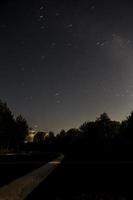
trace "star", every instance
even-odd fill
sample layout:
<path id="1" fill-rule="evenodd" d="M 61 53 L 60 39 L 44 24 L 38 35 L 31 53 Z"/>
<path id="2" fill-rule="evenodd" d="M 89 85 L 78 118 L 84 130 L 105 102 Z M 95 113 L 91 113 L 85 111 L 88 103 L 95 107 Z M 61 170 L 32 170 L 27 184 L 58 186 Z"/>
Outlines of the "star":
<path id="1" fill-rule="evenodd" d="M 129 40 L 128 39 L 127 44 L 131 44 L 132 42 L 133 41 Z"/>
<path id="2" fill-rule="evenodd" d="M 41 5 L 40 10 L 43 10 L 44 8 L 44 6 L 42 6 Z"/>
<path id="3" fill-rule="evenodd" d="M 100 42 L 99 40 L 96 44 L 96 46 L 101 47 L 103 47 L 105 44 L 105 42 Z"/>
<path id="4" fill-rule="evenodd" d="M 41 56 L 41 60 L 43 60 L 47 57 L 44 55 L 43 55 Z"/>
<path id="5" fill-rule="evenodd" d="M 95 5 L 93 5 L 89 8 L 92 10 L 95 10 Z"/>
<path id="6" fill-rule="evenodd" d="M 67 43 L 67 46 L 72 46 L 72 43 Z"/>
<path id="7" fill-rule="evenodd" d="M 103 43 L 100 44 L 101 47 L 105 45 L 104 41 Z"/>
<path id="8" fill-rule="evenodd" d="M 1 24 L 0 27 L 4 29 L 8 27 L 7 24 Z"/>
<path id="9" fill-rule="evenodd" d="M 20 41 L 20 45 L 24 45 L 26 43 L 23 41 L 24 40 Z"/>
<path id="10" fill-rule="evenodd" d="M 29 99 L 32 100 L 33 100 L 33 96 L 30 96 Z"/>
<path id="11" fill-rule="evenodd" d="M 56 16 L 60 16 L 60 13 L 58 12 L 56 12 Z"/>
<path id="12" fill-rule="evenodd" d="M 59 100 L 57 100 L 56 103 L 59 104 L 62 102 Z"/>
<path id="13" fill-rule="evenodd" d="M 100 42 L 97 42 L 96 45 L 99 46 L 100 44 Z"/>
<path id="14" fill-rule="evenodd" d="M 54 48 L 56 46 L 56 42 L 52 42 L 51 44 L 51 48 Z"/>
<path id="15" fill-rule="evenodd" d="M 61 94 L 57 92 L 56 94 L 55 92 L 55 96 L 59 96 Z"/>
<path id="16" fill-rule="evenodd" d="M 33 96 L 28 96 L 24 98 L 26 99 L 24 100 L 28 101 L 32 101 L 33 100 Z"/>
<path id="17" fill-rule="evenodd" d="M 21 82 L 21 86 L 24 87 L 25 86 L 25 82 L 23 82 L 25 81 Z"/>
<path id="18" fill-rule="evenodd" d="M 41 26 L 40 29 L 44 29 L 45 27 L 46 26 Z"/>
<path id="19" fill-rule="evenodd" d="M 72 28 L 73 26 L 73 24 L 71 23 L 67 25 L 66 28 Z"/>
<path id="20" fill-rule="evenodd" d="M 42 15 L 40 15 L 40 19 L 43 19 L 45 17 Z"/>
<path id="21" fill-rule="evenodd" d="M 23 67 L 20 69 L 23 73 L 25 70 L 25 68 Z"/>
<path id="22" fill-rule="evenodd" d="M 31 73 L 35 73 L 35 69 L 33 68 L 31 68 Z"/>

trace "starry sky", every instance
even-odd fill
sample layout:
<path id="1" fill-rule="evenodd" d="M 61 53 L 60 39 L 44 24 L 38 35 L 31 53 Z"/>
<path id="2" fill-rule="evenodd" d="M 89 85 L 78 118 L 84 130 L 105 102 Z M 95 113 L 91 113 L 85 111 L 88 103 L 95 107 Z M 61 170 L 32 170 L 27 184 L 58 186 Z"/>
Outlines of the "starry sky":
<path id="1" fill-rule="evenodd" d="M 133 14 L 133 1 L 125 0 L 46 0 L 0 0 L 0 98 L 7 103 L 15 115 L 22 114 L 27 120 L 30 126 L 43 130 L 51 130 L 57 133 L 62 129 L 67 129 L 80 126 L 85 120 L 93 120 L 103 112 L 107 112 L 112 119 L 119 120 L 124 119 L 133 109 Z"/>

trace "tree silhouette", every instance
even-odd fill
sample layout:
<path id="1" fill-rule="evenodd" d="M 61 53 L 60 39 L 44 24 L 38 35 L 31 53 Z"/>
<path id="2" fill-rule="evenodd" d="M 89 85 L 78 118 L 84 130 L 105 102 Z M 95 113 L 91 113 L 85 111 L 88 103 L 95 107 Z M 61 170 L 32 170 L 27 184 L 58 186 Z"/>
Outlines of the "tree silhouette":
<path id="1" fill-rule="evenodd" d="M 0 147 L 3 148 L 9 148 L 11 147 L 11 143 L 13 136 L 14 132 L 15 122 L 13 116 L 13 115 L 5 102 L 2 102 L 0 99 Z"/>
<path id="2" fill-rule="evenodd" d="M 66 154 L 73 155 L 78 158 L 79 156 L 90 159 L 96 158 L 97 159 L 105 159 L 109 158 L 113 159 L 119 157 L 125 156 L 126 157 L 132 155 L 133 149 L 133 112 L 128 116 L 126 120 L 122 121 L 122 123 L 116 121 L 112 121 L 107 114 L 108 113 L 103 112 L 95 121 L 89 121 L 82 124 L 78 129 L 72 128 L 67 131 L 63 130 L 57 135 L 52 132 L 46 133 L 41 131 L 37 133 L 34 137 L 32 146 L 30 143 L 29 148 L 36 150 L 43 151 L 50 151 L 55 152 L 53 151 L 63 152 Z M 29 130 L 27 122 L 25 118 L 23 118 L 20 114 L 15 120 L 12 113 L 5 102 L 0 101 L 0 148 L 5 149 L 12 149 L 21 150 L 21 147 L 23 147 L 24 142 L 28 135 Z"/>
<path id="3" fill-rule="evenodd" d="M 54 132 L 50 131 L 46 137 L 45 142 L 46 140 L 46 143 L 50 145 L 54 143 L 55 141 L 55 136 Z"/>
<path id="4" fill-rule="evenodd" d="M 56 135 L 62 138 L 66 136 L 66 131 L 62 129 L 58 135 Z"/>
<path id="5" fill-rule="evenodd" d="M 50 131 L 48 134 L 48 138 L 51 140 L 52 140 L 56 137 L 55 136 L 54 132 Z"/>
<path id="6" fill-rule="evenodd" d="M 121 134 L 124 138 L 126 140 L 130 143 L 133 143 L 133 111 L 132 111 L 129 116 L 128 116 L 126 120 L 122 121 L 120 130 Z"/>
<path id="7" fill-rule="evenodd" d="M 95 122 L 91 121 L 93 122 L 86 122 L 82 124 L 79 128 L 83 137 L 85 137 L 88 141 L 93 142 L 91 141 L 96 141 L 97 139 L 96 126 Z"/>
<path id="8" fill-rule="evenodd" d="M 33 140 L 35 142 L 33 143 L 39 144 L 43 144 L 46 137 L 46 133 L 42 131 L 40 131 L 36 133 Z"/>
<path id="9" fill-rule="evenodd" d="M 72 128 L 67 131 L 67 135 L 69 135 L 71 137 L 79 136 L 77 135 L 80 133 L 79 129 L 73 128 Z"/>
<path id="10" fill-rule="evenodd" d="M 16 133 L 14 135 L 14 140 L 15 144 L 13 144 L 19 148 L 24 142 L 28 134 L 28 125 L 26 119 L 24 118 L 20 115 L 16 118 L 15 122 L 16 128 Z"/>
<path id="11" fill-rule="evenodd" d="M 95 120 L 97 132 L 99 135 L 99 139 L 107 139 L 112 137 L 112 124 L 111 120 L 107 114 L 108 113 L 103 112 L 105 113 L 101 114 L 99 118 L 97 118 L 96 122 Z"/>

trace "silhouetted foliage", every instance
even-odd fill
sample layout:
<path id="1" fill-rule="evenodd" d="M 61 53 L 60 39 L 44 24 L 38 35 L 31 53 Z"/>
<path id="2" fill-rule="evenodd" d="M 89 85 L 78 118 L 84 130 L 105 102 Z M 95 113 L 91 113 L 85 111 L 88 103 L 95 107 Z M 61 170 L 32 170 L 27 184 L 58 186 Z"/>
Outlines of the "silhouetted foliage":
<path id="1" fill-rule="evenodd" d="M 110 119 L 106 113 L 102 113 L 104 114 L 101 114 L 99 118 L 98 117 L 96 121 L 95 121 L 97 132 L 99 136 L 99 139 L 103 139 L 102 140 L 107 138 L 107 139 L 112 137 L 113 133 L 111 129 L 112 127 L 111 119 Z"/>
<path id="2" fill-rule="evenodd" d="M 74 137 L 79 135 L 80 131 L 78 130 L 80 129 L 72 128 L 68 130 L 66 134 L 70 136 L 70 137 Z"/>
<path id="3" fill-rule="evenodd" d="M 93 142 L 97 140 L 98 139 L 97 136 L 96 130 L 96 126 L 95 122 L 86 122 L 82 124 L 79 128 L 83 137 L 85 137 L 89 142 Z"/>
<path id="4" fill-rule="evenodd" d="M 76 156 L 82 155 L 82 157 L 86 157 L 86 159 L 101 159 L 99 158 L 105 159 L 105 157 L 110 157 L 114 154 L 113 152 L 114 148 L 114 144 L 116 143 L 115 139 L 118 137 L 120 128 L 120 123 L 115 121 L 112 121 L 105 112 L 96 119 L 96 121 L 86 122 L 82 124 L 79 128 L 79 132 L 78 137 L 75 137 L 75 139 L 71 137 L 71 141 L 75 141 L 73 143 L 71 142 L 71 151 L 72 155 L 74 152 L 74 156 L 78 155 Z"/>
<path id="5" fill-rule="evenodd" d="M 47 133 L 40 131 L 39 132 L 38 131 L 34 137 L 34 140 L 33 138 L 34 143 L 39 144 L 45 143 L 44 142 L 46 135 L 46 134 Z"/>
<path id="6" fill-rule="evenodd" d="M 61 138 L 65 137 L 66 135 L 66 131 L 62 129 L 60 132 L 61 133 L 56 136 L 59 136 Z"/>
<path id="7" fill-rule="evenodd" d="M 16 128 L 16 132 L 14 136 L 15 146 L 17 146 L 19 148 L 24 142 L 28 134 L 28 125 L 26 119 L 24 118 L 20 115 L 16 118 L 15 122 Z"/>
<path id="8" fill-rule="evenodd" d="M 124 139 L 130 143 L 132 143 L 133 145 L 133 110 L 129 116 L 128 116 L 126 120 L 122 121 L 121 126 L 121 133 Z"/>
<path id="9" fill-rule="evenodd" d="M 50 131 L 47 136 L 47 139 L 51 141 L 51 142 L 55 139 L 55 135 L 54 132 Z"/>
<path id="10" fill-rule="evenodd" d="M 26 121 L 21 115 L 14 119 L 14 117 L 12 113 L 5 102 L 2 102 L 0 99 L 0 148 L 3 149 L 15 149 L 19 147 L 24 143 L 26 135 L 28 134 L 28 126 Z"/>
<path id="11" fill-rule="evenodd" d="M 82 124 L 78 129 L 72 128 L 67 131 L 61 130 L 59 134 L 56 135 L 52 132 L 46 133 L 41 131 L 35 134 L 32 144 L 25 144 L 25 149 L 30 150 L 41 151 L 45 151 L 62 152 L 79 158 L 80 157 L 88 159 L 129 159 L 133 152 L 133 111 L 127 118 L 127 119 L 122 121 L 121 123 L 116 121 L 111 120 L 107 114 L 103 113 L 94 121 L 89 121 Z M 27 137 L 29 128 L 26 120 L 20 115 L 15 119 L 12 113 L 8 107 L 6 103 L 5 103 L 0 100 L 0 149 L 10 149 L 21 150 L 25 140 Z"/>
<path id="12" fill-rule="evenodd" d="M 12 141 L 12 139 L 14 135 L 15 122 L 14 121 L 13 115 L 5 102 L 2 102 L 0 99 L 0 147 L 3 148 L 10 148 Z"/>

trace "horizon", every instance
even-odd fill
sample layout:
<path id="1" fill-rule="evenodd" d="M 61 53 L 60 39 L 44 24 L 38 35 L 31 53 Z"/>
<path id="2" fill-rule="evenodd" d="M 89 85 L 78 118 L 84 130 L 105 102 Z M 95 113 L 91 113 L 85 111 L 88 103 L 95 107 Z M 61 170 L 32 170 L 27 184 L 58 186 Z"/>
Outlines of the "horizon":
<path id="1" fill-rule="evenodd" d="M 52 132 L 56 135 L 59 134 L 61 134 L 59 133 L 63 130 L 66 132 L 69 130 L 74 128 L 79 129 L 81 125 L 87 122 L 95 122 L 101 115 L 102 114 L 106 113 L 107 115 L 110 119 L 112 121 L 120 122 L 121 123 L 129 117 L 129 116 L 133 111 L 132 109 L 129 114 L 128 112 L 128 115 L 123 118 L 120 120 L 115 119 L 110 116 L 109 113 L 105 112 L 105 111 L 96 116 L 95 118 L 91 119 L 87 119 L 81 122 L 79 125 L 71 127 L 65 128 L 61 127 L 63 128 L 59 129 L 55 132 L 55 131 L 51 129 L 41 128 L 36 124 L 37 125 L 33 125 L 31 126 L 28 121 L 25 117 L 26 116 L 21 116 L 25 118 L 23 119 L 26 119 L 27 122 L 29 127 L 29 130 L 34 130 L 36 133 L 41 131 L 42 132 L 47 132 L 45 133 Z M 5 102 L 13 115 L 14 119 L 15 118 L 20 115 L 21 115 L 21 113 L 15 114 L 17 113 L 12 112 L 12 108 L 11 110 L 7 102 L 6 101 L 4 102 L 2 101 L 4 104 Z"/>

